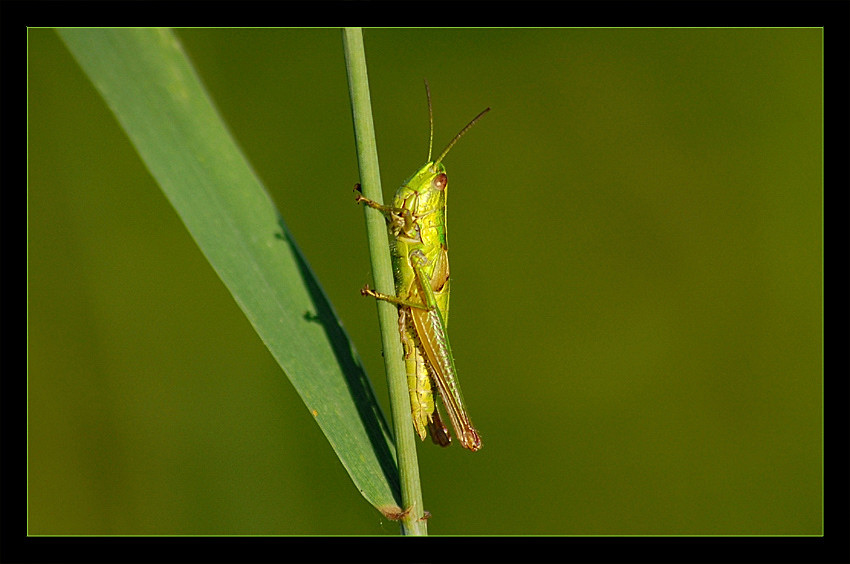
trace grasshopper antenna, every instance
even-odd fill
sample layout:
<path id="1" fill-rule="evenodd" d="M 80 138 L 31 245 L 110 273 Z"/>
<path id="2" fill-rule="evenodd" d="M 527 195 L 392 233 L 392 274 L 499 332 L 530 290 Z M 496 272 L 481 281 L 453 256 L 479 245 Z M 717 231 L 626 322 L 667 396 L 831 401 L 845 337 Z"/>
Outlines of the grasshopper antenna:
<path id="1" fill-rule="evenodd" d="M 465 133 L 485 114 L 491 109 L 487 107 L 468 123 L 451 141 L 439 157 L 434 162 L 435 166 L 440 163 L 450 150 Z"/>
<path id="2" fill-rule="evenodd" d="M 429 147 L 428 157 L 426 162 L 430 162 L 432 153 L 433 142 L 434 128 L 432 107 L 430 91 L 429 84 L 427 78 L 424 80 L 428 105 L 430 130 Z"/>

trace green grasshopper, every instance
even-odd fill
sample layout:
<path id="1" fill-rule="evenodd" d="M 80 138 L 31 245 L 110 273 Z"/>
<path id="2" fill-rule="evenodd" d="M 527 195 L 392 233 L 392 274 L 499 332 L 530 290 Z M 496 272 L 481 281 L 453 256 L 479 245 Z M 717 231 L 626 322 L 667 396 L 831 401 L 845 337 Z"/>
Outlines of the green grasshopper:
<path id="1" fill-rule="evenodd" d="M 396 304 L 399 308 L 399 329 L 403 346 L 414 427 L 421 440 L 425 439 L 427 427 L 434 442 L 447 447 L 452 440 L 435 404 L 432 387 L 436 388 L 462 447 L 475 451 L 481 448 L 481 438 L 468 417 L 459 383 L 446 328 L 448 313 L 450 284 L 446 227 L 447 177 L 442 161 L 455 144 L 490 108 L 483 110 L 456 135 L 436 160 L 431 160 L 433 144 L 433 117 L 429 86 L 426 79 L 425 84 L 431 130 L 427 162 L 400 186 L 395 195 L 392 206 L 385 206 L 363 197 L 359 184 L 355 186 L 356 201 L 382 212 L 387 218 L 394 275 L 396 297 L 374 291 L 365 286 L 360 293 Z"/>

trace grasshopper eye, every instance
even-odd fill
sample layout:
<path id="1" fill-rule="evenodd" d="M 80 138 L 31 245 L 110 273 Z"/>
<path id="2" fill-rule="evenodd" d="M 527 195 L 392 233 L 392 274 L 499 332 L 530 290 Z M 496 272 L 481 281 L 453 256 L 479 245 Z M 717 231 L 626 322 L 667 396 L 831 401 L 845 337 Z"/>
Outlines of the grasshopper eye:
<path id="1" fill-rule="evenodd" d="M 447 176 L 444 172 L 435 177 L 432 181 L 432 185 L 434 189 L 441 191 L 445 189 L 447 184 Z"/>

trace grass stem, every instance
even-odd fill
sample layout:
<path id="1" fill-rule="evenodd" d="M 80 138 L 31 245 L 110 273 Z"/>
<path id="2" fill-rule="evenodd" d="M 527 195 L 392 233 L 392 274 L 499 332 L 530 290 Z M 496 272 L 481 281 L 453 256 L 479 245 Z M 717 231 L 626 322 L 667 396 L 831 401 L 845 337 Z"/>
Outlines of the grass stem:
<path id="1" fill-rule="evenodd" d="M 382 342 L 382 346 L 389 391 L 400 478 L 403 508 L 408 511 L 401 514 L 402 535 L 426 535 L 427 529 L 424 514 L 416 448 L 416 440 L 411 419 L 410 402 L 402 349 L 398 328 L 398 312 L 395 305 L 376 299 Z M 360 28 L 346 28 L 342 32 L 353 118 L 362 192 L 368 198 L 379 203 L 383 203 L 365 56 L 362 32 Z M 385 218 L 379 211 L 364 206 L 373 277 L 376 289 L 385 294 L 395 295 L 393 276 Z"/>

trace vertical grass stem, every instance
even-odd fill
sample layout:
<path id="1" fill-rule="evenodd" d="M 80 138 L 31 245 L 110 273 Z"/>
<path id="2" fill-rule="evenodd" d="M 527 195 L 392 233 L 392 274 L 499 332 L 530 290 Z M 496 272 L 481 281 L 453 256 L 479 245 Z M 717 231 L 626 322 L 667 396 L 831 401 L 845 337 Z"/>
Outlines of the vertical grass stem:
<path id="1" fill-rule="evenodd" d="M 385 366 L 389 391 L 400 478 L 403 507 L 407 510 L 401 517 L 402 533 L 408 535 L 426 535 L 427 531 L 423 507 L 415 437 L 411 418 L 410 403 L 401 342 L 399 338 L 397 307 L 384 301 L 375 300 L 377 305 Z M 346 28 L 342 32 L 359 167 L 361 186 L 364 196 L 379 203 L 383 202 L 362 32 L 360 28 Z M 391 260 L 385 218 L 379 211 L 364 206 L 373 277 L 377 291 L 387 294 L 395 295 Z"/>

